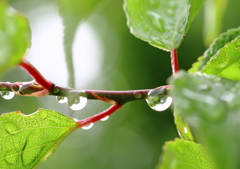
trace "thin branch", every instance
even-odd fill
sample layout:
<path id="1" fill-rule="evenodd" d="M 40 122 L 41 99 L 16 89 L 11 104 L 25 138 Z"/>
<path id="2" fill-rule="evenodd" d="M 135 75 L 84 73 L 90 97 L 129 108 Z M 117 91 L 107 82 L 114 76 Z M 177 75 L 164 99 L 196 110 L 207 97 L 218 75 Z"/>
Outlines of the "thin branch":
<path id="1" fill-rule="evenodd" d="M 26 61 L 24 61 L 19 64 L 22 68 L 23 68 L 34 78 L 37 83 L 49 91 L 51 91 L 53 87 L 53 83 L 52 83 L 44 78 L 38 70 L 32 65 L 28 62 Z"/>
<path id="2" fill-rule="evenodd" d="M 81 128 L 82 127 L 98 121 L 106 117 L 106 116 L 110 116 L 112 114 L 116 111 L 120 109 L 123 106 L 120 104 L 116 104 L 109 107 L 109 108 L 102 112 L 98 114 L 88 118 L 81 120 L 77 121 L 78 125 L 79 123 L 79 128 Z"/>
<path id="3" fill-rule="evenodd" d="M 58 86 L 54 86 L 50 92 L 45 94 L 56 96 L 62 96 L 66 97 L 71 96 L 73 92 L 75 95 L 73 96 L 77 96 L 77 95 L 86 97 L 88 99 L 98 100 L 102 100 L 103 101 L 100 97 L 103 97 L 110 99 L 120 104 L 123 104 L 130 101 L 146 99 L 148 92 L 153 89 L 149 89 L 137 90 L 117 91 L 97 90 L 86 90 L 60 87 Z M 17 95 L 26 96 L 39 96 L 34 93 L 36 93 L 43 92 L 45 89 L 32 81 L 28 82 L 18 82 L 14 83 L 4 82 L 0 82 L 0 91 L 14 91 Z M 164 88 L 168 89 L 171 87 L 168 85 L 164 86 L 157 87 L 160 88 Z M 99 96 L 99 97 L 95 97 L 97 96 L 95 95 Z"/>

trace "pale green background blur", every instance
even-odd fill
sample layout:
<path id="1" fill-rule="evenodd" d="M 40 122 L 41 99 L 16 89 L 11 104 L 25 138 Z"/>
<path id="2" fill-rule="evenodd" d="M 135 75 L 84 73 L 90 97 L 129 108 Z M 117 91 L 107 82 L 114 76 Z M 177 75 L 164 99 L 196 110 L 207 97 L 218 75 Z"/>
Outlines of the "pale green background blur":
<path id="1" fill-rule="evenodd" d="M 122 9 L 123 1 L 119 0 L 112 0 L 105 4 L 104 8 L 90 17 L 87 21 L 87 24 L 81 26 L 75 40 L 74 49 L 74 56 L 76 71 L 76 81 L 78 89 L 126 90 L 153 88 L 167 84 L 167 80 L 171 75 L 171 70 L 169 53 L 155 48 L 131 35 L 126 24 L 126 18 Z M 90 130 L 77 130 L 64 140 L 55 153 L 49 160 L 40 165 L 39 169 L 153 169 L 157 164 L 162 151 L 162 147 L 165 141 L 172 140 L 178 136 L 174 125 L 172 112 L 170 109 L 163 112 L 156 112 L 150 109 L 144 100 L 142 101 L 135 101 L 127 104 L 120 110 L 114 114 L 106 122 L 97 122 Z M 62 29 L 61 20 L 58 15 L 56 6 L 54 2 L 45 0 L 41 1 L 31 0 L 16 0 L 10 2 L 14 7 L 26 14 L 30 21 L 32 32 L 33 40 L 29 55 L 27 59 L 42 72 L 47 79 L 59 85 L 67 87 L 67 76 L 66 67 L 64 63 L 62 44 Z M 15 96 L 12 100 L 8 101 L 0 98 L 0 113 L 19 110 L 25 114 L 30 114 L 40 108 L 56 110 L 62 113 L 79 119 L 84 118 L 103 111 L 108 105 L 99 101 L 90 101 L 84 110 L 77 112 L 71 113 L 66 105 L 61 105 L 57 103 L 55 97 L 49 96 L 42 98 L 31 98 Z M 203 9 L 197 16 L 179 50 L 179 60 L 180 68 L 186 70 L 190 68 L 192 63 L 196 61 L 197 57 L 202 55 L 206 48 L 203 44 Z M 226 13 L 223 19 L 223 25 L 222 32 L 230 28 L 237 28 L 240 24 L 239 11 L 240 1 L 236 0 L 230 0 Z M 0 76 L 0 80 L 13 82 L 18 81 L 27 81 L 32 79 L 25 72 L 18 68 L 13 68 Z"/>

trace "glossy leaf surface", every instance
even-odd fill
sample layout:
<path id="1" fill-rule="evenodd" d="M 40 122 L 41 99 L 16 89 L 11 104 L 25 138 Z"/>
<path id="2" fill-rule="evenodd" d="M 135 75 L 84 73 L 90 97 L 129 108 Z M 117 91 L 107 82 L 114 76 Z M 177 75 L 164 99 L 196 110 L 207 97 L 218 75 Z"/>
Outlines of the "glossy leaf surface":
<path id="1" fill-rule="evenodd" d="M 226 32 L 223 33 L 219 35 L 219 37 L 215 39 L 208 49 L 205 52 L 203 58 L 200 62 L 200 65 L 198 69 L 199 71 L 203 69 L 204 65 L 205 66 L 212 56 L 214 56 L 218 51 L 220 49 L 226 44 L 230 42 L 236 38 L 236 37 L 240 35 L 240 28 L 234 28 L 236 29 L 231 29 Z"/>
<path id="2" fill-rule="evenodd" d="M 203 74 L 188 74 L 185 72 L 180 72 L 173 81 L 172 97 L 174 98 L 176 107 L 189 124 L 194 136 L 195 141 L 201 143 L 208 148 L 209 152 L 212 156 L 213 160 L 217 166 L 216 168 L 239 168 L 240 164 L 238 158 L 240 137 L 240 127 L 239 129 L 240 122 L 238 117 L 240 116 L 240 82 L 234 81 L 216 76 Z"/>
<path id="3" fill-rule="evenodd" d="M 0 116 L 0 163 L 1 169 L 14 169 L 18 168 L 31 169 L 37 167 L 41 163 L 50 157 L 54 151 L 61 142 L 66 137 L 73 131 L 77 128 L 77 123 L 71 118 L 65 116 L 57 112 L 49 110 L 39 109 L 38 111 L 30 115 L 24 115 L 19 112 L 13 112 L 4 114 Z"/>
<path id="4" fill-rule="evenodd" d="M 154 46 L 165 50 L 169 50 L 174 49 L 179 47 L 185 35 L 192 20 L 199 10 L 202 4 L 203 0 L 196 1 L 192 0 L 177 0 L 179 1 L 171 0 L 148 0 L 144 1 L 134 0 L 125 0 L 125 4 L 124 7 L 126 15 L 127 15 L 128 25 L 132 34 L 141 39 L 148 42 Z"/>
<path id="5" fill-rule="evenodd" d="M 7 69 L 19 64 L 22 60 L 27 51 L 27 50 L 30 46 L 30 38 L 31 34 L 30 31 L 29 24 L 26 18 L 22 15 L 9 6 L 5 1 L 0 1 L 0 61 L 0 73 L 4 72 Z"/>
<path id="6" fill-rule="evenodd" d="M 207 62 L 206 66 L 204 66 L 201 72 L 208 74 L 221 75 L 219 76 L 227 75 L 223 77 L 230 78 L 228 75 L 230 73 L 220 74 L 224 71 L 227 71 L 225 70 L 232 72 L 230 71 L 232 70 L 227 70 L 228 67 L 234 64 L 237 64 L 236 69 L 239 73 L 240 52 L 240 36 L 238 36 L 232 41 L 226 44 L 223 48 L 219 49 L 217 53 L 213 56 L 209 62 Z M 235 80 L 239 80 L 240 79 L 240 75 L 238 73 L 236 76 L 237 79 L 233 79 Z M 234 69 L 232 71 L 234 73 L 236 73 Z"/>
<path id="7" fill-rule="evenodd" d="M 209 157 L 209 156 L 208 152 L 204 149 L 204 147 L 196 143 L 179 139 L 175 139 L 174 141 L 170 141 L 165 143 L 164 147 L 164 151 L 161 157 L 161 161 L 157 169 L 191 169 L 195 168 L 200 169 L 214 169 L 214 165 L 212 161 Z"/>
<path id="8" fill-rule="evenodd" d="M 178 132 L 179 136 L 183 139 L 185 140 L 194 141 L 194 139 L 188 124 L 186 121 L 186 119 L 185 121 L 179 112 L 178 112 L 176 108 L 175 107 L 174 114 L 174 121 L 176 125 Z"/>

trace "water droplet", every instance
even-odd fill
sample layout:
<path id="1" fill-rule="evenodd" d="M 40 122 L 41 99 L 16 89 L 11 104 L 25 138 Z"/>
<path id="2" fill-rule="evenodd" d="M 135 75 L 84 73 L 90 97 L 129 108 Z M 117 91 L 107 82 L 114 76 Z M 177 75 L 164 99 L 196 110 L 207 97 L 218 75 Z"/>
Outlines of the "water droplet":
<path id="1" fill-rule="evenodd" d="M 19 130 L 18 127 L 15 123 L 11 122 L 4 122 L 6 123 L 2 123 L 2 127 L 3 125 L 6 132 L 6 134 L 13 134 Z"/>
<path id="2" fill-rule="evenodd" d="M 14 92 L 6 91 L 2 92 L 1 91 L 1 95 L 4 99 L 9 100 L 13 98 L 15 94 Z"/>
<path id="3" fill-rule="evenodd" d="M 55 94 L 59 92 L 61 90 L 59 88 L 55 87 L 53 89 L 53 93 L 55 93 Z"/>
<path id="4" fill-rule="evenodd" d="M 16 165 L 19 158 L 19 156 L 15 150 L 10 150 L 6 152 L 5 157 L 6 158 L 4 158 L 6 163 L 9 165 Z"/>
<path id="5" fill-rule="evenodd" d="M 226 67 L 229 66 L 229 62 L 230 58 L 227 56 L 231 56 L 231 54 L 228 54 L 226 51 L 225 56 L 227 57 L 223 57 L 221 58 L 217 57 L 218 52 L 215 56 L 212 57 L 211 62 L 214 63 L 216 64 L 212 64 L 212 66 L 218 69 L 221 69 Z"/>
<path id="6" fill-rule="evenodd" d="M 232 102 L 234 99 L 235 98 L 233 93 L 226 93 L 221 96 L 220 97 L 221 100 L 227 102 Z"/>
<path id="7" fill-rule="evenodd" d="M 151 17 L 152 15 L 152 20 L 154 25 L 159 31 L 163 33 L 165 30 L 164 25 L 164 21 L 161 16 L 157 13 L 152 11 L 147 11 L 147 15 L 148 13 Z"/>
<path id="8" fill-rule="evenodd" d="M 147 96 L 146 100 L 148 104 L 153 110 L 158 111 L 163 111 L 170 107 L 171 104 L 173 99 L 167 95 L 167 89 L 161 88 L 157 88 L 159 89 L 154 89 L 150 91 L 149 90 L 148 97 Z"/>
<path id="9" fill-rule="evenodd" d="M 82 109 L 86 106 L 87 102 L 87 98 L 85 97 L 79 96 L 81 97 L 77 97 L 71 98 L 73 97 L 68 98 L 68 104 L 70 108 L 71 109 L 75 111 L 78 111 Z"/>
<path id="10" fill-rule="evenodd" d="M 90 123 L 90 124 L 82 127 L 82 129 L 87 130 L 93 127 L 94 123 Z"/>
<path id="11" fill-rule="evenodd" d="M 184 133 L 188 133 L 188 130 L 185 126 L 184 129 Z"/>
<path id="12" fill-rule="evenodd" d="M 48 112 L 46 111 L 43 111 L 39 112 L 39 115 L 42 120 L 45 120 L 48 116 Z"/>
<path id="13" fill-rule="evenodd" d="M 142 93 L 140 92 L 134 92 L 134 94 L 133 94 L 136 99 L 137 97 L 137 99 L 142 97 Z"/>
<path id="14" fill-rule="evenodd" d="M 184 33 L 185 31 L 185 27 L 183 27 L 178 30 L 180 34 Z"/>
<path id="15" fill-rule="evenodd" d="M 207 90 L 211 88 L 206 84 L 200 84 L 199 86 L 198 84 L 198 89 L 201 90 Z"/>
<path id="16" fill-rule="evenodd" d="M 68 101 L 67 97 L 60 96 L 56 96 L 56 100 L 61 104 L 66 103 Z"/>
<path id="17" fill-rule="evenodd" d="M 102 117 L 101 121 L 105 121 L 108 120 L 109 116 L 107 116 L 103 118 Z"/>
<path id="18" fill-rule="evenodd" d="M 76 122 L 80 121 L 78 120 L 80 119 L 74 118 L 72 119 Z"/>
<path id="19" fill-rule="evenodd" d="M 24 166 L 27 166 L 35 161 L 39 155 L 40 154 L 44 151 L 44 148 L 42 146 L 38 147 L 37 146 L 30 149 L 33 151 L 22 151 L 22 159 L 24 159 L 22 162 Z M 25 146 L 28 147 L 28 145 Z"/>

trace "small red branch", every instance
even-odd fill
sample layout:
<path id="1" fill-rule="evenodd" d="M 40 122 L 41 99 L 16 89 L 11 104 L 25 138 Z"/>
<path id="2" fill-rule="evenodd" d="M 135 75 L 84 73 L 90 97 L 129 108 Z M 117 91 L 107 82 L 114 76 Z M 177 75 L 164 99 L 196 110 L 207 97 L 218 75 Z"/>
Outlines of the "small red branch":
<path id="1" fill-rule="evenodd" d="M 79 128 L 80 128 L 84 126 L 88 125 L 92 123 L 94 123 L 102 119 L 107 116 L 109 116 L 122 107 L 123 106 L 119 104 L 115 104 L 115 105 L 110 106 L 108 109 L 98 114 L 91 117 L 87 118 L 83 120 L 77 121 L 78 125 L 79 123 Z"/>
<path id="2" fill-rule="evenodd" d="M 23 68 L 34 78 L 36 82 L 44 88 L 48 90 L 49 92 L 51 91 L 53 87 L 53 83 L 50 83 L 52 82 L 46 80 L 40 73 L 37 69 L 33 68 L 35 67 L 33 66 L 28 62 L 24 61 L 19 64 L 19 65 Z"/>
<path id="3" fill-rule="evenodd" d="M 177 49 L 173 49 L 172 51 L 171 49 L 171 59 L 172 71 L 173 75 L 175 75 L 179 69 L 178 64 L 178 58 Z"/>

